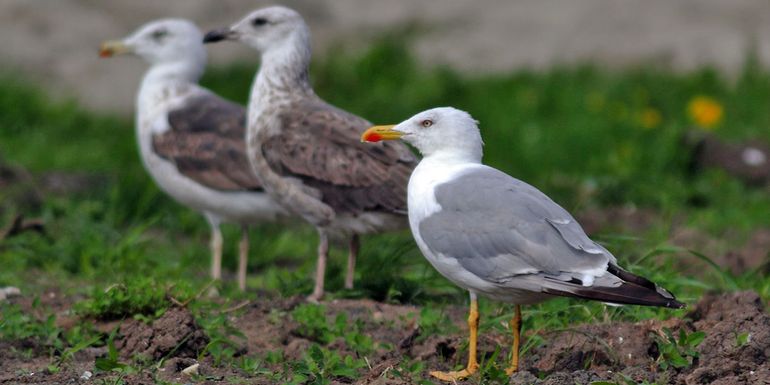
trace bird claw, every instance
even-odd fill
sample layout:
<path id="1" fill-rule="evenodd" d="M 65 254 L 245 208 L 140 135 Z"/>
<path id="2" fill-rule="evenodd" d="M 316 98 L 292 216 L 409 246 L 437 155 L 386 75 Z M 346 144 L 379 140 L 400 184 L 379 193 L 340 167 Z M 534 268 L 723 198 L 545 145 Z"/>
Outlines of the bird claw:
<path id="1" fill-rule="evenodd" d="M 318 295 L 314 293 L 306 297 L 306 301 L 309 303 L 315 304 L 319 304 L 323 294 L 319 295 Z"/>
<path id="2" fill-rule="evenodd" d="M 218 298 L 220 295 L 218 288 L 214 286 L 211 286 L 206 292 L 206 296 L 209 298 Z"/>
<path id="3" fill-rule="evenodd" d="M 445 372 L 435 371 L 430 372 L 430 375 L 442 381 L 449 382 L 455 382 L 466 378 L 470 376 L 476 372 L 479 366 L 477 365 L 458 371 Z"/>
<path id="4" fill-rule="evenodd" d="M 518 367 L 512 366 L 511 366 L 507 368 L 506 369 L 505 371 L 508 376 L 510 376 L 517 372 L 518 372 Z"/>

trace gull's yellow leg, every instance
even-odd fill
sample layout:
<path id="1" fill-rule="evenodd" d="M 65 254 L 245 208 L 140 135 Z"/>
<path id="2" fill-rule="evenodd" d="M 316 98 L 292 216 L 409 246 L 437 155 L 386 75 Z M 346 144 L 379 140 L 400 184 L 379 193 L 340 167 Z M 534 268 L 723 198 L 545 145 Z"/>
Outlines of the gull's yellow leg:
<path id="1" fill-rule="evenodd" d="M 469 331 L 469 355 L 467 367 L 464 369 L 459 371 L 443 372 L 436 371 L 430 372 L 430 375 L 440 380 L 450 382 L 454 382 L 458 380 L 466 378 L 476 372 L 478 368 L 477 357 L 477 340 L 479 316 L 477 299 L 475 293 L 471 293 L 470 311 L 468 319 Z"/>
<path id="2" fill-rule="evenodd" d="M 515 307 L 515 314 L 510 323 L 511 328 L 513 336 L 512 354 L 511 365 L 510 367 L 506 369 L 506 373 L 510 375 L 517 371 L 519 366 L 519 350 L 520 344 L 521 320 L 521 314 L 520 305 L 516 304 Z"/>

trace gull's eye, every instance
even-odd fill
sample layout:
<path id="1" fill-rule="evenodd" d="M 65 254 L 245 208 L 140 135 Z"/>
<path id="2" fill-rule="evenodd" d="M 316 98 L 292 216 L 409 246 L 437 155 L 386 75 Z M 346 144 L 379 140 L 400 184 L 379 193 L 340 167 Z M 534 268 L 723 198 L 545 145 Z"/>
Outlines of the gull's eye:
<path id="1" fill-rule="evenodd" d="M 169 35 L 168 31 L 164 29 L 158 29 L 160 30 L 153 31 L 151 35 L 152 39 L 159 42 L 160 41 L 164 38 Z"/>
<path id="2" fill-rule="evenodd" d="M 258 17 L 252 20 L 252 25 L 256 27 L 262 26 L 268 23 L 267 19 L 260 17 Z"/>
<path id="3" fill-rule="evenodd" d="M 422 127 L 427 128 L 433 125 L 434 123 L 433 121 L 429 119 L 424 119 L 426 120 L 421 121 L 420 124 Z"/>

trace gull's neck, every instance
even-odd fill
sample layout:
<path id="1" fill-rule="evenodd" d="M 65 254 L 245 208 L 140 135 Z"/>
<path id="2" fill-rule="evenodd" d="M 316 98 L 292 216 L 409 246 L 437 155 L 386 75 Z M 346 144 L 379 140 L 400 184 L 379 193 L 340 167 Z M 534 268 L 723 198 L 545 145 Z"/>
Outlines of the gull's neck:
<path id="1" fill-rule="evenodd" d="M 168 100 L 190 91 L 194 88 L 204 71 L 205 65 L 205 59 L 203 60 L 181 60 L 176 62 L 155 64 L 144 75 L 138 94 L 137 107 L 137 114 L 148 113 L 162 107 Z"/>
<path id="2" fill-rule="evenodd" d="M 482 155 L 481 151 L 473 151 L 469 149 L 441 149 L 424 155 L 421 164 L 426 162 L 426 165 L 442 167 L 443 166 L 463 165 L 466 164 L 470 165 L 477 164 L 481 164 L 482 159 Z"/>
<path id="3" fill-rule="evenodd" d="M 180 83 L 197 83 L 204 71 L 205 65 L 205 61 L 193 60 L 182 60 L 175 62 L 155 64 L 147 71 L 143 79 L 142 87 L 152 86 L 157 84 Z"/>
<path id="4" fill-rule="evenodd" d="M 264 106 L 276 103 L 315 96 L 309 80 L 309 66 L 311 54 L 308 32 L 298 31 L 281 44 L 270 48 L 264 51 L 261 56 L 261 65 L 253 84 L 250 103 Z"/>
<path id="5" fill-rule="evenodd" d="M 408 214 L 410 225 L 413 230 L 418 229 L 419 221 L 442 209 L 436 200 L 434 191 L 437 186 L 450 180 L 463 173 L 481 166 L 481 157 L 467 152 L 443 149 L 433 152 L 429 155 L 424 156 L 412 173 L 408 182 L 407 191 Z"/>

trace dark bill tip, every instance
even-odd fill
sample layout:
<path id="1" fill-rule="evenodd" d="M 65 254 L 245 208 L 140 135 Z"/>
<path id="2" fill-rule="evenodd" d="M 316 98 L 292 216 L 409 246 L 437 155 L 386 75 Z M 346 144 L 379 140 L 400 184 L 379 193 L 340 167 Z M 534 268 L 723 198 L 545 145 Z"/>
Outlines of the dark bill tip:
<path id="1" fill-rule="evenodd" d="M 203 39 L 203 44 L 219 42 L 221 41 L 230 39 L 233 36 L 229 28 L 221 28 L 223 29 L 218 29 L 210 31 L 206 33 Z"/>

